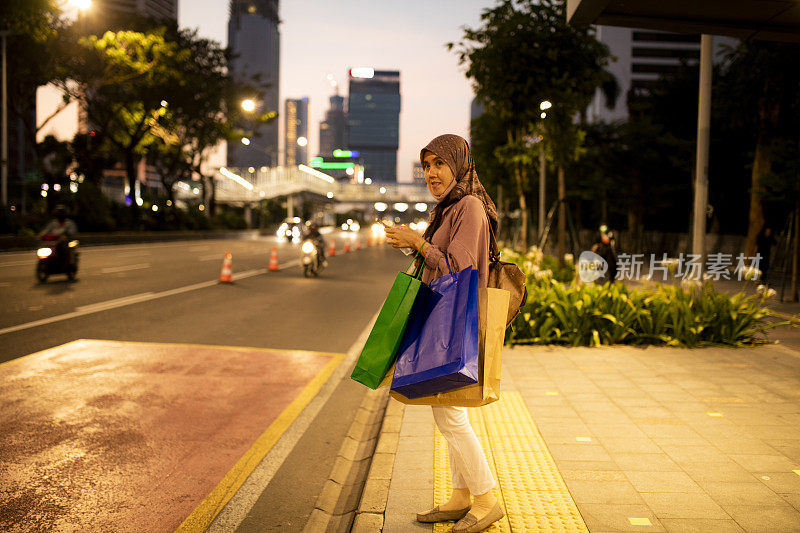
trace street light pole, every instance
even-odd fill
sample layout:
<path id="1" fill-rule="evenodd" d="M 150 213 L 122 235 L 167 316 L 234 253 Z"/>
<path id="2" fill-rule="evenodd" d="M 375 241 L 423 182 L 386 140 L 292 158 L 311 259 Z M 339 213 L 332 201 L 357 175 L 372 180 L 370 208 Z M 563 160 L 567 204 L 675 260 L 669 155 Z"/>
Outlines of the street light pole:
<path id="1" fill-rule="evenodd" d="M 697 142 L 693 219 L 693 229 L 692 254 L 705 255 L 706 214 L 708 193 L 708 168 L 710 133 L 711 95 L 713 42 L 713 36 L 704 33 L 701 38 L 701 52 L 700 69 Z"/>
<path id="2" fill-rule="evenodd" d="M 7 56 L 6 51 L 8 31 L 1 31 L 0 35 L 2 38 L 2 82 L 1 96 L 2 102 L 2 125 L 0 134 L 2 138 L 0 153 L 0 204 L 5 208 L 8 204 L 8 125 L 7 92 Z"/>
<path id="3" fill-rule="evenodd" d="M 542 235 L 545 222 L 545 205 L 546 183 L 546 163 L 543 139 L 539 141 L 539 198 L 538 229 L 539 239 Z"/>

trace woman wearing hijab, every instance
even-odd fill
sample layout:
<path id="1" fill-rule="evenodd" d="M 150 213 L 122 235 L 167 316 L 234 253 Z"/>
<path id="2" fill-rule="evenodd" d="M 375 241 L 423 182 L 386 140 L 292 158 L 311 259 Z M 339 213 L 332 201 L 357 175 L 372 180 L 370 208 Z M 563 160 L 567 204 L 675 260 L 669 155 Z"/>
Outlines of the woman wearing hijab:
<path id="1" fill-rule="evenodd" d="M 479 181 L 468 143 L 461 136 L 446 134 L 435 138 L 421 151 L 420 156 L 429 192 L 438 202 L 431 212 L 428 227 L 422 237 L 405 226 L 386 228 L 387 242 L 395 248 L 413 248 L 419 251 L 424 263 L 422 281 L 427 283 L 449 272 L 445 254 L 454 272 L 471 266 L 479 270 L 479 287 L 487 287 L 488 281 L 490 245 L 497 252 L 496 243 L 489 235 L 496 234 L 498 221 L 495 205 Z M 447 502 L 416 516 L 419 522 L 433 522 L 457 520 L 453 531 L 459 533 L 481 531 L 504 516 L 503 510 L 491 491 L 495 484 L 484 453 L 469 422 L 465 407 L 432 406 L 434 421 L 447 441 L 452 473 L 453 493 Z"/>

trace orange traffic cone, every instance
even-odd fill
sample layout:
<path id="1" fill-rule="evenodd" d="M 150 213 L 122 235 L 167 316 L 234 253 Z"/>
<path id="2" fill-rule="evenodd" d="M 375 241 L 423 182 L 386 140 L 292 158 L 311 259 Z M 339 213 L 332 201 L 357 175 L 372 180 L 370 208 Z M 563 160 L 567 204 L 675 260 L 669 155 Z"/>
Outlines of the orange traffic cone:
<path id="1" fill-rule="evenodd" d="M 349 241 L 345 241 L 344 250 L 345 253 L 350 252 L 350 245 Z"/>
<path id="2" fill-rule="evenodd" d="M 230 252 L 226 251 L 223 262 L 220 277 L 220 282 L 229 283 L 233 282 L 232 275 L 232 257 Z"/>
<path id="3" fill-rule="evenodd" d="M 366 241 L 366 246 L 369 247 L 371 247 L 372 244 L 370 239 L 368 237 Z"/>
<path id="4" fill-rule="evenodd" d="M 270 256 L 270 258 L 268 270 L 272 271 L 276 271 L 279 270 L 278 260 L 277 253 L 277 248 L 273 246 Z"/>
<path id="5" fill-rule="evenodd" d="M 331 243 L 328 254 L 330 256 L 335 256 L 336 251 L 335 249 L 335 245 L 334 241 L 331 241 Z"/>
<path id="6" fill-rule="evenodd" d="M 356 241 L 355 248 L 356 250 L 360 250 L 361 249 L 360 240 L 361 239 L 357 239 Z"/>

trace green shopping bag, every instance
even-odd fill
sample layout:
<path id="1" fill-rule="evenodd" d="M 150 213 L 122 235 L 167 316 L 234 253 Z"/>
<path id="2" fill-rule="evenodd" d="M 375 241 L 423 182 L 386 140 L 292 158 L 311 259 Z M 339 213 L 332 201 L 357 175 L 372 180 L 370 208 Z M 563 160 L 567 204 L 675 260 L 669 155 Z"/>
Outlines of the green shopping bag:
<path id="1" fill-rule="evenodd" d="M 421 282 L 422 263 L 413 275 L 402 272 L 398 274 L 383 305 L 352 373 L 351 378 L 373 389 L 377 389 L 389 369 L 394 362 L 403 336 L 412 306 L 419 292 L 429 290 L 427 286 Z"/>

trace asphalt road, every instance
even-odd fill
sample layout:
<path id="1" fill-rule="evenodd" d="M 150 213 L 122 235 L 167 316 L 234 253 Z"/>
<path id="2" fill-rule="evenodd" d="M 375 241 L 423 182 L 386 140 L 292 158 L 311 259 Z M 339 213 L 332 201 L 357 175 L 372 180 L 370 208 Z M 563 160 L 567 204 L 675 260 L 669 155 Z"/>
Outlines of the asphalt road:
<path id="1" fill-rule="evenodd" d="M 219 240 L 90 247 L 82 248 L 77 281 L 69 283 L 63 275 L 54 276 L 42 285 L 34 279 L 35 253 L 0 253 L 0 362 L 81 338 L 192 343 L 345 352 L 378 308 L 396 272 L 408 262 L 402 254 L 387 247 L 365 247 L 367 234 L 361 233 L 362 250 L 342 254 L 346 234 L 336 231 L 326 237 L 336 243 L 337 253 L 319 279 L 304 279 L 299 268 L 299 245 L 267 236 L 249 240 Z M 234 278 L 233 284 L 217 284 L 224 252 L 232 253 Z M 272 247 L 277 247 L 279 272 L 266 272 Z M 27 325 L 65 315 L 73 317 L 33 327 Z"/>
<path id="2" fill-rule="evenodd" d="M 344 235 L 337 230 L 326 238 L 335 241 L 337 252 L 319 278 L 304 278 L 299 267 L 299 245 L 264 237 L 248 240 L 223 240 L 89 247 L 83 249 L 77 281 L 70 283 L 60 275 L 41 285 L 34 278 L 35 257 L 33 252 L 0 254 L 0 363 L 79 339 L 156 342 L 303 350 L 346 353 L 379 308 L 397 272 L 407 267 L 409 259 L 387 246 L 365 246 L 367 233 L 361 233 L 361 250 L 343 253 Z M 314 420 L 243 525 L 243 530 L 299 530 L 312 509 L 365 389 L 345 378 Z M 234 283 L 217 283 L 224 251 L 232 252 Z M 280 271 L 267 272 L 271 247 L 277 246 Z M 270 502 L 277 493 L 287 496 L 278 510 Z M 37 326 L 36 321 L 53 320 Z"/>

